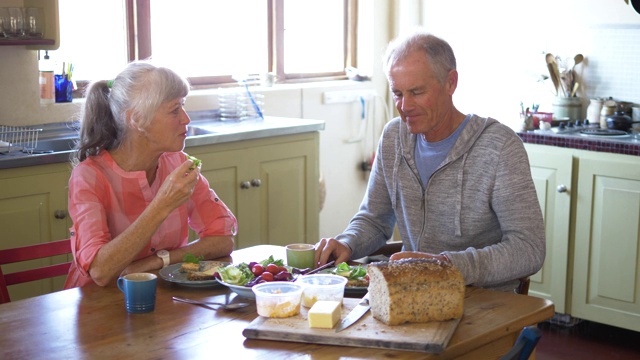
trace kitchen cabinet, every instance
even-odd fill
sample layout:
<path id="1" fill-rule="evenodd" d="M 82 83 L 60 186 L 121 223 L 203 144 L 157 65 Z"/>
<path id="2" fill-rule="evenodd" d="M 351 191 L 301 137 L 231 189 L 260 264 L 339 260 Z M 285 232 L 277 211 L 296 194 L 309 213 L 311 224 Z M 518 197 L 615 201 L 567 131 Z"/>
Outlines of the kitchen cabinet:
<path id="1" fill-rule="evenodd" d="M 530 289 L 530 295 L 551 299 L 555 303 L 556 311 L 573 317 L 640 331 L 640 157 L 636 156 L 589 151 L 532 144 L 525 144 L 530 160 L 532 174 L 545 219 L 547 242 L 547 257 L 541 271 L 533 276 Z"/>
<path id="2" fill-rule="evenodd" d="M 69 234 L 68 230 L 71 225 L 67 212 L 67 205 L 68 183 L 70 172 L 69 163 L 0 170 L 0 226 L 2 233 L 0 240 L 0 248 L 4 249 L 41 243 L 67 238 Z M 66 276 L 11 286 L 8 290 L 13 301 L 24 298 L 43 294 L 62 289 Z M 43 266 L 70 260 L 71 256 L 64 255 L 47 259 L 33 260 L 32 264 Z M 25 264 L 18 263 L 3 266 L 3 271 L 8 272 L 26 268 Z"/>
<path id="3" fill-rule="evenodd" d="M 575 209 L 575 226 L 573 288 L 571 307 L 572 316 L 640 331 L 640 161 L 640 157 L 634 156 L 593 153 L 580 156 L 580 170 L 577 177 L 578 194 Z"/>
<path id="4" fill-rule="evenodd" d="M 0 39 L 0 46 L 7 46 L 26 45 L 28 49 L 37 50 L 54 50 L 58 49 L 60 42 L 59 17 L 59 7 L 58 0 L 25 0 L 21 2 L 23 7 L 35 7 L 43 10 L 44 29 L 43 34 L 43 39 L 30 39 L 8 40 Z M 20 2 L 8 5 L 16 6 L 20 6 Z"/>
<path id="5" fill-rule="evenodd" d="M 299 134 L 192 147 L 185 149 L 188 153 L 201 159 L 202 163 L 201 173 L 207 178 L 211 187 L 233 212 L 238 220 L 238 233 L 236 237 L 236 249 L 261 244 L 284 245 L 291 243 L 315 243 L 319 238 L 319 132 L 310 132 Z"/>
<path id="6" fill-rule="evenodd" d="M 572 187 L 572 175 L 573 157 L 571 152 L 561 148 L 554 149 L 554 155 L 550 156 L 548 146 L 532 146 L 528 144 L 526 146 L 529 158 L 532 176 L 542 211 L 545 223 L 546 245 L 546 258 L 541 270 L 530 278 L 530 285 L 529 294 L 550 300 L 554 302 L 556 312 L 565 313 L 566 293 L 568 273 L 570 213 Z"/>

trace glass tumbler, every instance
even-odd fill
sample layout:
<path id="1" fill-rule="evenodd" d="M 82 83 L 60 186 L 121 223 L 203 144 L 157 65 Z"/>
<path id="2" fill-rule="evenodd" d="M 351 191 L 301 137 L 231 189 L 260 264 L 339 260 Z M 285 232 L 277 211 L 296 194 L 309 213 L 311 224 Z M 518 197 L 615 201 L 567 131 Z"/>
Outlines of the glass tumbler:
<path id="1" fill-rule="evenodd" d="M 42 10 L 34 7 L 24 8 L 24 37 L 34 39 L 39 39 L 43 38 L 43 30 L 44 28 Z"/>
<path id="2" fill-rule="evenodd" d="M 23 37 L 24 33 L 24 18 L 23 9 L 19 7 L 8 7 L 3 15 L 2 24 L 3 33 L 6 38 L 11 39 L 19 39 Z"/>

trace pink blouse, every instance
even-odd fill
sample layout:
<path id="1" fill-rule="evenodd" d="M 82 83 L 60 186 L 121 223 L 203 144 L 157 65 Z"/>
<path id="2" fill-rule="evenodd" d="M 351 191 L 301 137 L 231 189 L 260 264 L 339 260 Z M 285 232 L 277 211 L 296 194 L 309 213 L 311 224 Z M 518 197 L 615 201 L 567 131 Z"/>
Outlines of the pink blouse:
<path id="1" fill-rule="evenodd" d="M 64 288 L 80 287 L 93 282 L 88 273 L 89 267 L 100 248 L 128 228 L 140 215 L 156 195 L 161 185 L 172 171 L 185 161 L 186 156 L 183 152 L 165 153 L 159 159 L 156 177 L 153 184 L 149 185 L 144 171 L 127 172 L 120 168 L 107 151 L 101 151 L 99 155 L 87 158 L 73 169 L 69 184 L 69 212 L 74 225 L 70 230 L 72 251 L 74 259 Z M 136 256 L 136 260 L 147 257 L 162 249 L 170 250 L 185 246 L 188 242 L 189 226 L 201 237 L 235 235 L 237 231 L 237 221 L 234 215 L 209 186 L 208 181 L 201 175 L 190 199 L 171 213 L 160 226 L 144 249 Z"/>

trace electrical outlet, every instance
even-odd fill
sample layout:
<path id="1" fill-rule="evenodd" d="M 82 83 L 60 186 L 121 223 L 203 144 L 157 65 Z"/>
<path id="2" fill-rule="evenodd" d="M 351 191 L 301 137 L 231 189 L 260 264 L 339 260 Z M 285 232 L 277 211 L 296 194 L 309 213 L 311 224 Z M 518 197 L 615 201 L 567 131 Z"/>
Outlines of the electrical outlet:
<path id="1" fill-rule="evenodd" d="M 360 101 L 360 97 L 362 97 L 366 100 L 372 99 L 376 94 L 374 90 L 364 89 L 360 90 L 347 90 L 331 91 L 327 91 L 323 93 L 323 104 L 344 103 L 356 102 Z"/>

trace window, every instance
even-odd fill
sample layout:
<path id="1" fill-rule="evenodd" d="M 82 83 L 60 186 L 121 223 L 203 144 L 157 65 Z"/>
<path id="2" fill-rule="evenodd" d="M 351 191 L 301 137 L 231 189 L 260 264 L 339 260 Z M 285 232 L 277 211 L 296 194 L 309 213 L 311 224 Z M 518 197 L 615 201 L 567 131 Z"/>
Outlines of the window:
<path id="1" fill-rule="evenodd" d="M 194 85 L 207 85 L 231 82 L 233 76 L 274 72 L 280 80 L 300 80 L 345 77 L 345 67 L 355 66 L 355 22 L 356 0 L 245 0 L 223 1 L 199 0 L 128 0 L 114 1 L 86 0 L 65 0 L 59 2 L 60 14 L 61 44 L 59 50 L 49 53 L 56 62 L 73 62 L 75 80 L 107 79 L 113 77 L 131 60 L 152 58 L 154 62 L 171 68 L 188 77 Z"/>

